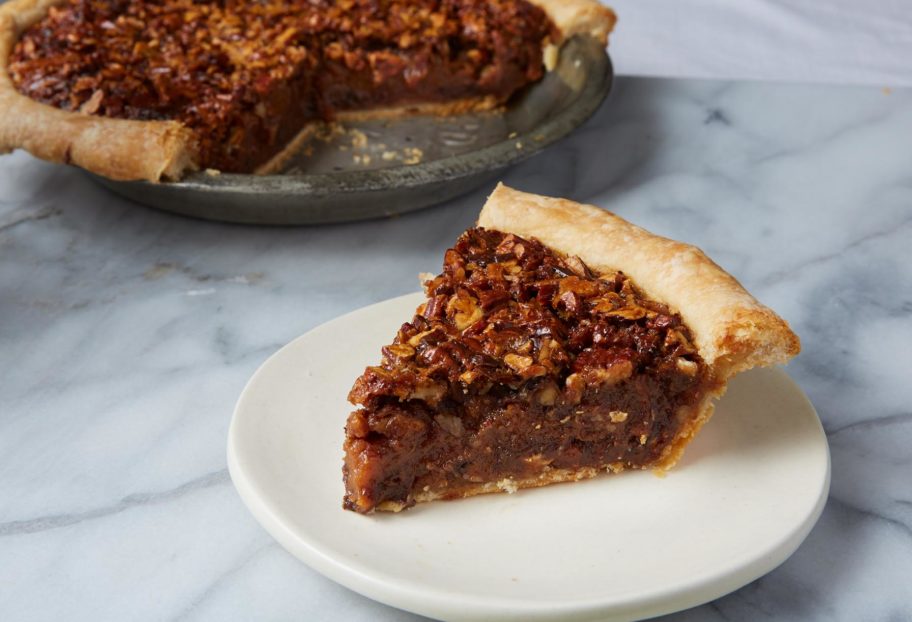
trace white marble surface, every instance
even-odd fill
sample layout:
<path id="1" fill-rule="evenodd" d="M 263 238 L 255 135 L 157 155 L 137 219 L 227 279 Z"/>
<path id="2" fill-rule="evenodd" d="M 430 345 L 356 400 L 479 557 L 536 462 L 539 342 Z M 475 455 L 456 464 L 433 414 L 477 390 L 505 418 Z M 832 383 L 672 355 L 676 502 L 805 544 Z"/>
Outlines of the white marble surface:
<path id="1" fill-rule="evenodd" d="M 320 228 L 260 229 L 192 221 L 132 205 L 107 193 L 76 170 L 42 163 L 20 153 L 0 160 L 0 620 L 408 620 L 417 618 L 358 596 L 310 571 L 272 542 L 243 508 L 225 472 L 225 438 L 234 401 L 251 373 L 273 351 L 302 332 L 345 311 L 415 289 L 417 271 L 438 268 L 443 250 L 474 219 L 487 189 L 436 208 L 389 220 Z M 821 520 L 799 551 L 778 570 L 729 596 L 669 620 L 912 620 L 908 583 L 912 573 L 912 251 L 912 91 L 621 78 L 610 104 L 572 138 L 505 174 L 505 181 L 522 189 L 571 197 L 603 205 L 652 230 L 698 244 L 791 322 L 804 341 L 804 351 L 788 370 L 815 402 L 829 436 L 833 462 L 832 494 Z"/>
<path id="2" fill-rule="evenodd" d="M 624 74 L 672 77 L 777 80 L 838 84 L 857 84 L 895 87 L 912 85 L 912 10 L 907 0 L 820 0 L 806 1 L 784 0 L 601 0 L 615 9 L 620 19 L 609 44 L 617 72 Z"/>

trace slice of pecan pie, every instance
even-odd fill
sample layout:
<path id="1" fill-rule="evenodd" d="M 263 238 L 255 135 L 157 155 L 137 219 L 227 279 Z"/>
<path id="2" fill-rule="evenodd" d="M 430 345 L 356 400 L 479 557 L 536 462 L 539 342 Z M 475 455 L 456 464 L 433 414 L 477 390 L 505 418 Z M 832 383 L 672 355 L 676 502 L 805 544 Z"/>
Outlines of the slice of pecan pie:
<path id="1" fill-rule="evenodd" d="M 475 227 L 466 231 L 445 254 L 443 273 L 425 282 L 427 299 L 384 350 L 381 365 L 369 367 L 355 382 L 348 399 L 361 407 L 348 417 L 344 447 L 345 508 L 359 512 L 402 509 L 416 503 L 591 478 L 600 472 L 671 467 L 710 415 L 729 378 L 742 370 L 785 362 L 799 351 L 799 340 L 777 314 L 760 304 L 732 277 L 695 248 L 651 234 L 603 210 L 563 200 L 522 193 L 500 185 L 488 200 Z"/>
<path id="2" fill-rule="evenodd" d="M 51 161 L 72 163 L 115 179 L 177 178 L 190 169 L 208 168 L 231 172 L 269 171 L 276 167 L 306 129 L 316 122 L 357 116 L 424 111 L 443 114 L 499 106 L 521 88 L 540 79 L 563 40 L 583 33 L 605 43 L 615 15 L 595 0 L 9 0 L 0 11 L 0 153 L 20 147 Z"/>

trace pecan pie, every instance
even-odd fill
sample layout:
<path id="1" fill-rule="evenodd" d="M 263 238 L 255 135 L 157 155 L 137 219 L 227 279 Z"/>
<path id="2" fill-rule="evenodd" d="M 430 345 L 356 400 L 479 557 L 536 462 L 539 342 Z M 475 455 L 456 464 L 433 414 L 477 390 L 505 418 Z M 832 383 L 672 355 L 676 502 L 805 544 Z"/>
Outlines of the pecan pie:
<path id="1" fill-rule="evenodd" d="M 175 179 L 190 169 L 209 168 L 232 172 L 271 171 L 302 134 L 316 122 L 359 116 L 423 111 L 441 114 L 499 106 L 521 88 L 540 79 L 562 41 L 575 34 L 587 34 L 605 43 L 614 22 L 614 14 L 593 0 L 10 0 L 0 10 L 0 152 L 23 148 L 44 159 L 75 164 L 115 179 Z"/>
<path id="2" fill-rule="evenodd" d="M 418 502 L 535 487 L 629 469 L 670 468 L 710 415 L 730 376 L 751 367 L 783 363 L 799 352 L 799 341 L 784 321 L 753 298 L 739 283 L 696 248 L 655 236 L 603 210 L 563 200 L 522 193 L 499 185 L 485 205 L 476 228 L 468 229 L 445 254 L 443 273 L 424 282 L 427 299 L 382 352 L 382 363 L 368 368 L 355 382 L 348 399 L 360 407 L 348 417 L 344 447 L 345 508 L 359 512 L 403 509 Z"/>

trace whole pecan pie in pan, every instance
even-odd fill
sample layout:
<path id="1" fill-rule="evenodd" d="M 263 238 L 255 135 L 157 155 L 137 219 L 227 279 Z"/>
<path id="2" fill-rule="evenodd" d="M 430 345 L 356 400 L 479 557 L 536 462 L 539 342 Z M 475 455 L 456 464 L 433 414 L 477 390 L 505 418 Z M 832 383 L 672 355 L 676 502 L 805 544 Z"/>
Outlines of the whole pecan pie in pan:
<path id="1" fill-rule="evenodd" d="M 240 0 L 12 0 L 0 8 L 0 152 L 22 148 L 51 161 L 72 163 L 113 179 L 175 179 L 201 168 L 232 172 L 266 172 L 273 170 L 316 122 L 354 117 L 425 112 L 443 114 L 496 107 L 525 86 L 540 79 L 567 37 L 585 33 L 605 44 L 615 15 L 594 0 L 262 0 L 251 2 Z"/>
<path id="2" fill-rule="evenodd" d="M 351 389 L 349 400 L 361 407 L 348 418 L 344 448 L 345 508 L 365 513 L 377 510 L 398 511 L 417 502 L 448 499 L 589 478 L 601 472 L 671 467 L 713 411 L 713 404 L 734 374 L 752 367 L 783 363 L 799 352 L 799 341 L 784 321 L 753 298 L 742 286 L 698 249 L 651 234 L 603 210 L 563 200 L 522 193 L 500 185 L 488 200 L 475 228 L 466 231 L 445 255 L 443 273 L 424 282 L 427 299 L 384 350 L 381 364 L 367 368 Z"/>

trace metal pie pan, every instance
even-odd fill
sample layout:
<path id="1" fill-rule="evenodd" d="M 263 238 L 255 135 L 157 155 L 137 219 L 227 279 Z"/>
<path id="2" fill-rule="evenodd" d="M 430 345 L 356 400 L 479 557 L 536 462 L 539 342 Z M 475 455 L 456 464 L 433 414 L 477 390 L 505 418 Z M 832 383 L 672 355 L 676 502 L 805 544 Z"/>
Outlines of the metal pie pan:
<path id="1" fill-rule="evenodd" d="M 98 176 L 92 176 L 114 192 L 139 203 L 196 218 L 249 224 L 294 225 L 340 222 L 382 217 L 419 209 L 459 196 L 490 180 L 500 170 L 529 157 L 572 132 L 596 111 L 612 87 L 613 69 L 605 48 L 589 37 L 577 35 L 564 44 L 556 68 L 513 100 L 504 111 L 443 117 L 413 116 L 352 122 L 311 139 L 277 174 L 265 175 L 195 173 L 177 182 L 160 183 L 115 181 Z"/>

